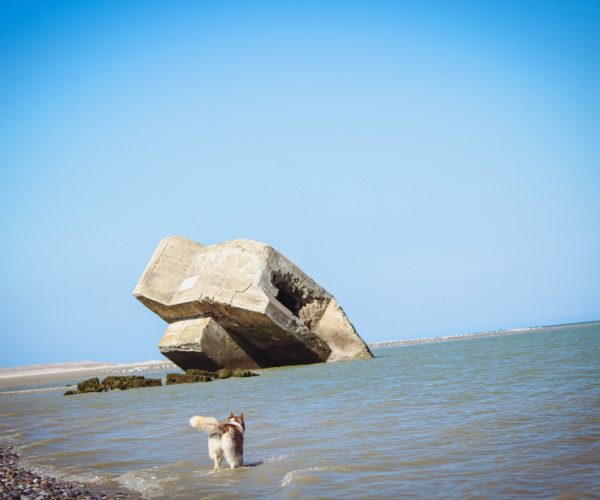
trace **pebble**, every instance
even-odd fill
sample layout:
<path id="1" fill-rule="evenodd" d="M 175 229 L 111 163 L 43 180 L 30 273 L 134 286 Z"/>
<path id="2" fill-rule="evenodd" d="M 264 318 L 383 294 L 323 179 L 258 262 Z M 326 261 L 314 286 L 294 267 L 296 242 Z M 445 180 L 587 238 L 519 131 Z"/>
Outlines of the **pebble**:
<path id="1" fill-rule="evenodd" d="M 86 486 L 76 482 L 62 482 L 56 479 L 39 476 L 31 471 L 18 467 L 19 458 L 10 445 L 0 444 L 0 498 L 19 500 L 32 500 L 63 499 L 98 500 L 110 498 L 128 499 L 133 497 L 120 491 L 115 493 L 105 494 L 93 493 Z"/>

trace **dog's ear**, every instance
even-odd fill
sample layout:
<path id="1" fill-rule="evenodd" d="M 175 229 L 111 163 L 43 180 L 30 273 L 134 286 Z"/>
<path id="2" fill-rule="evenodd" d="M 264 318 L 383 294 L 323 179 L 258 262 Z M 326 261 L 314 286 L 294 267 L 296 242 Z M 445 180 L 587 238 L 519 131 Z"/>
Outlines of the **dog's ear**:
<path id="1" fill-rule="evenodd" d="M 228 418 L 233 418 L 234 416 L 232 412 L 231 411 Z"/>
<path id="2" fill-rule="evenodd" d="M 243 411 L 240 415 L 242 422 L 244 421 L 244 416 Z"/>

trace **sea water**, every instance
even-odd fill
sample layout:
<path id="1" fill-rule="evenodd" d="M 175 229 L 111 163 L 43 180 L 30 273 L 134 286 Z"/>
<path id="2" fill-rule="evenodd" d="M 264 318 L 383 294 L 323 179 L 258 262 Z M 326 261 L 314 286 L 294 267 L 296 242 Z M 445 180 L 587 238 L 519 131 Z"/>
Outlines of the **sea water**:
<path id="1" fill-rule="evenodd" d="M 25 465 L 39 472 L 108 488 L 126 488 L 148 498 L 351 498 L 416 496 L 557 497 L 569 498 L 600 495 L 600 322 L 538 329 L 523 333 L 375 350 L 376 359 L 261 370 L 259 377 L 65 397 L 60 390 L 0 393 L 0 439 L 14 443 Z M 191 428 L 187 422 L 193 414 L 225 418 L 230 411 L 246 415 L 245 468 L 212 472 L 205 435 Z"/>

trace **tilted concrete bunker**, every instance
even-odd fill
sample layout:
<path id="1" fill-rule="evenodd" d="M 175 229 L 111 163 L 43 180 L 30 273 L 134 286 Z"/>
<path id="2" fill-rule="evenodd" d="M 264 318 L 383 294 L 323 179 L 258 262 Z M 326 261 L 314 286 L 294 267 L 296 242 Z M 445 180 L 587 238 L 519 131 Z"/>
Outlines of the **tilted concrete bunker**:
<path id="1" fill-rule="evenodd" d="M 256 368 L 302 364 L 349 359 L 372 358 L 372 354 L 332 295 L 271 246 L 249 240 L 236 240 L 209 246 L 204 246 L 182 237 L 173 236 L 162 239 L 133 292 L 136 298 L 170 324 L 159 344 L 160 351 L 183 369 L 196 368 L 212 370 L 223 368 Z"/>

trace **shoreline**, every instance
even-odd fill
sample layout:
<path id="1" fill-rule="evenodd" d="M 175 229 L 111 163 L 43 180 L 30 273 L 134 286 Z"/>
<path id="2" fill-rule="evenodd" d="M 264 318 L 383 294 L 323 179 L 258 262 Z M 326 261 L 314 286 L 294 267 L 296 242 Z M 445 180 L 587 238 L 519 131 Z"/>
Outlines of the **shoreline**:
<path id="1" fill-rule="evenodd" d="M 444 336 L 430 337 L 414 339 L 409 339 L 382 341 L 374 342 L 368 344 L 370 349 L 381 349 L 404 346 L 413 345 L 435 343 L 462 340 L 466 340 L 474 338 L 481 338 L 521 334 L 531 332 L 542 329 L 546 329 L 566 327 L 577 325 L 582 325 L 600 323 L 600 320 L 571 323 L 547 325 L 498 330 L 483 332 L 468 333 Z"/>
<path id="2" fill-rule="evenodd" d="M 471 333 L 443 336 L 415 339 L 384 341 L 375 342 L 368 345 L 372 349 L 381 349 L 405 346 L 423 344 L 438 343 L 462 340 L 467 340 L 475 338 L 480 338 L 501 336 L 514 335 L 530 332 L 538 329 L 549 328 L 547 327 L 531 327 L 527 328 L 524 328 L 508 330 L 501 330 L 489 332 Z"/>
<path id="3" fill-rule="evenodd" d="M 135 498 L 131 493 L 120 490 L 110 492 L 94 486 L 88 486 L 78 482 L 70 481 L 63 481 L 53 478 L 39 475 L 26 468 L 20 467 L 20 458 L 12 445 L 1 442 L 0 447 L 0 497 L 10 499 L 32 499 L 55 498 L 74 499 L 115 500 Z"/>
<path id="4" fill-rule="evenodd" d="M 86 362 L 72 362 L 64 363 L 31 365 L 6 368 L 0 368 L 0 389 L 16 388 L 31 385 L 64 383 L 82 380 L 96 376 L 102 377 L 108 375 L 133 374 L 142 372 L 157 371 L 169 369 L 180 370 L 177 366 L 168 360 L 154 360 L 132 363 Z"/>

